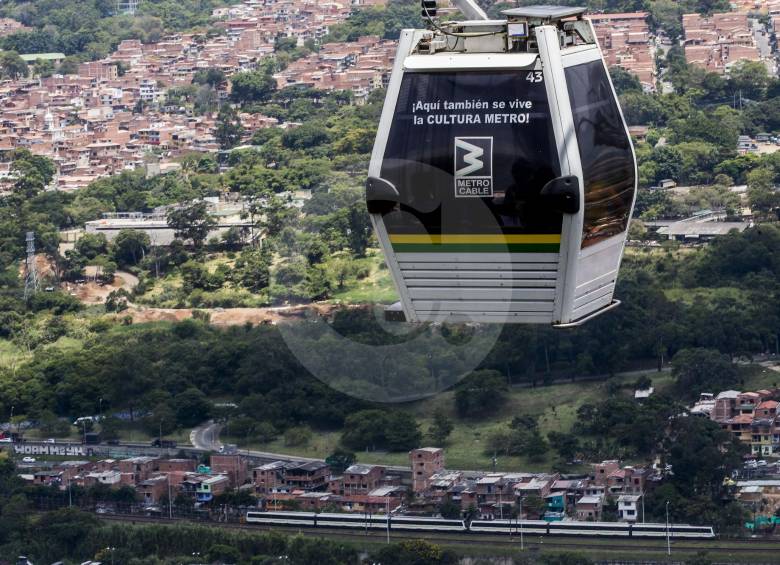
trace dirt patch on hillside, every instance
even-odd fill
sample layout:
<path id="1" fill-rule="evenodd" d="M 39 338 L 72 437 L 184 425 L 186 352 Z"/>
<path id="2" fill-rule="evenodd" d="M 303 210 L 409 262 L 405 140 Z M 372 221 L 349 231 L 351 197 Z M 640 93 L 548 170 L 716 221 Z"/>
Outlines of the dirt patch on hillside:
<path id="1" fill-rule="evenodd" d="M 117 271 L 113 281 L 109 284 L 101 284 L 95 281 L 98 272 L 94 266 L 88 266 L 85 270 L 85 275 L 87 278 L 84 282 L 76 283 L 65 282 L 61 284 L 62 289 L 79 299 L 82 302 L 86 304 L 104 304 L 108 296 L 112 291 L 123 288 L 129 292 L 139 283 L 138 278 L 131 274 L 121 271 Z"/>
<path id="2" fill-rule="evenodd" d="M 216 326 L 224 326 L 272 324 L 287 320 L 303 319 L 312 314 L 322 317 L 330 317 L 334 311 L 345 307 L 328 304 L 312 304 L 303 306 L 274 307 L 262 308 L 231 308 L 195 309 L 187 308 L 179 309 L 132 307 L 116 316 L 122 317 L 130 316 L 133 323 L 166 322 L 178 322 L 191 318 L 194 310 L 208 314 L 210 323 Z"/>

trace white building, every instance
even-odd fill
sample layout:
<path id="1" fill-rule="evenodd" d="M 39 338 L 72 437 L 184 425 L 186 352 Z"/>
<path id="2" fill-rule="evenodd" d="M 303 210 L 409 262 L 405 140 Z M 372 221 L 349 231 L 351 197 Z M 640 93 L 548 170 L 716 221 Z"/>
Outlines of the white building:
<path id="1" fill-rule="evenodd" d="M 642 495 L 622 495 L 618 497 L 618 520 L 626 522 L 636 522 L 639 516 L 638 505 Z"/>

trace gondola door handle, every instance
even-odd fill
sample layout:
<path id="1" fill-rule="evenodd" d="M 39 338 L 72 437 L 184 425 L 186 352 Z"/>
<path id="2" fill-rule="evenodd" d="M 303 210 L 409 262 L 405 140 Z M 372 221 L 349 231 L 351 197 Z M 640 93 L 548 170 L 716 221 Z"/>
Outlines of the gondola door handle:
<path id="1" fill-rule="evenodd" d="M 577 176 L 572 175 L 558 177 L 547 182 L 540 192 L 540 196 L 543 202 L 551 207 L 552 209 L 565 214 L 575 214 L 579 212 L 580 208 L 580 195 L 579 180 Z"/>

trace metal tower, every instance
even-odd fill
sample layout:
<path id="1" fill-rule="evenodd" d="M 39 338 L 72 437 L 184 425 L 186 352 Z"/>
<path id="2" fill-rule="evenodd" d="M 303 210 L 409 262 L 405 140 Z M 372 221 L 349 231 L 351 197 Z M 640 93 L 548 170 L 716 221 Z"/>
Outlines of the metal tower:
<path id="1" fill-rule="evenodd" d="M 33 294 L 39 290 L 39 283 L 35 260 L 35 249 L 34 232 L 30 231 L 26 233 L 26 252 L 27 254 L 25 268 L 25 277 L 24 296 L 26 300 Z"/>
<path id="2" fill-rule="evenodd" d="M 137 11 L 140 0 L 117 0 L 116 5 L 116 14 L 121 15 L 126 15 L 135 16 Z"/>

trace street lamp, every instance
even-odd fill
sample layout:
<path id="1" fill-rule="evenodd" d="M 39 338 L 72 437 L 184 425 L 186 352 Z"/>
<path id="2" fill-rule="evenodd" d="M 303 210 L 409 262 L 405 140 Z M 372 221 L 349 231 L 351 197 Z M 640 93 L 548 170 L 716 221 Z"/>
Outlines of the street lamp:
<path id="1" fill-rule="evenodd" d="M 667 548 L 667 555 L 671 555 L 670 537 L 669 518 L 669 501 L 667 500 L 665 505 L 666 509 L 666 526 Z"/>
<path id="2" fill-rule="evenodd" d="M 114 561 L 114 552 L 116 548 L 114 547 L 106 547 L 105 550 L 110 552 L 111 556 L 111 564 L 113 565 Z"/>

